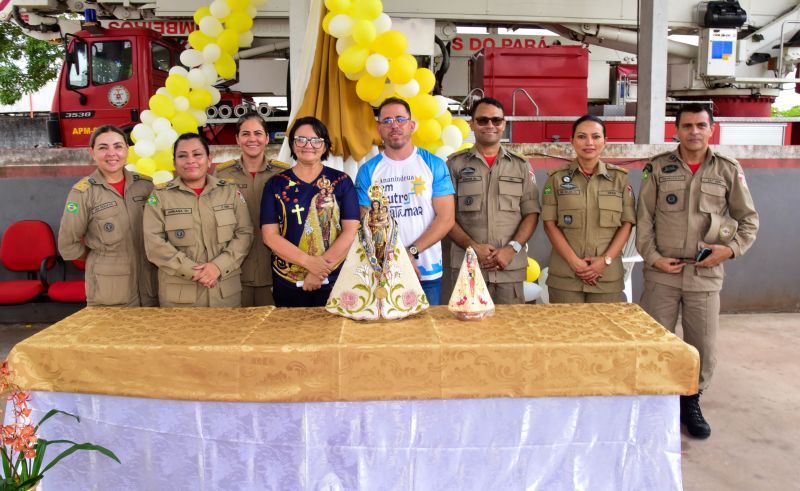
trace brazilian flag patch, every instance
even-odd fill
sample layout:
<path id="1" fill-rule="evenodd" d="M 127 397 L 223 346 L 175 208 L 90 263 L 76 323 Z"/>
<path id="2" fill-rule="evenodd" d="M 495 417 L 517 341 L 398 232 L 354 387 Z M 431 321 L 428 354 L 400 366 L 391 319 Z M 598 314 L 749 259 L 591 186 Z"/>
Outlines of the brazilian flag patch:
<path id="1" fill-rule="evenodd" d="M 549 196 L 553 195 L 553 190 L 552 185 L 549 185 L 549 184 L 545 186 L 543 193 L 544 196 Z"/>
<path id="2" fill-rule="evenodd" d="M 150 205 L 157 205 L 158 203 L 158 198 L 154 195 L 150 195 L 147 200 L 147 204 Z"/>
<path id="3" fill-rule="evenodd" d="M 649 162 L 644 168 L 643 170 L 642 177 L 642 181 L 646 181 L 650 176 L 652 172 L 652 166 Z"/>
<path id="4" fill-rule="evenodd" d="M 79 205 L 77 202 L 73 201 L 68 201 L 66 204 L 65 211 L 68 213 L 76 214 L 79 210 Z"/>

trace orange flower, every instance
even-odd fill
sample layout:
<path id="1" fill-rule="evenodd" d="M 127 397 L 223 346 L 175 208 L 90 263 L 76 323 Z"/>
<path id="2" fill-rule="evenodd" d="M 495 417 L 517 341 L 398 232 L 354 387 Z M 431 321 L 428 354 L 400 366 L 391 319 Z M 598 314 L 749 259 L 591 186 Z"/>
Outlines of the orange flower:
<path id="1" fill-rule="evenodd" d="M 32 459 L 36 457 L 36 452 L 35 448 L 28 448 L 24 450 L 24 455 L 26 459 Z"/>

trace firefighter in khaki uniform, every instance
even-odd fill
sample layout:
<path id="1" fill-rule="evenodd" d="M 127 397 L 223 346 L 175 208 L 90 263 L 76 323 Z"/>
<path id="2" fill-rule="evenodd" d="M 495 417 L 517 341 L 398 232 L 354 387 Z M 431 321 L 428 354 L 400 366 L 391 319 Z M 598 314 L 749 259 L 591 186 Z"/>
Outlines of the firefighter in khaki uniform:
<path id="1" fill-rule="evenodd" d="M 88 306 L 157 306 L 155 267 L 145 257 L 142 234 L 142 219 L 143 207 L 153 188 L 152 179 L 123 169 L 129 152 L 123 131 L 116 127 L 107 125 L 96 128 L 90 139 L 90 154 L 98 168 L 89 176 L 79 181 L 70 191 L 60 225 L 58 237 L 59 252 L 65 260 L 85 259 L 86 263 L 85 273 L 87 302 Z"/>
<path id="2" fill-rule="evenodd" d="M 172 181 L 156 188 L 148 199 L 144 217 L 144 233 L 147 256 L 159 269 L 159 299 L 162 307 L 236 307 L 241 305 L 240 266 L 249 250 L 254 233 L 245 200 L 236 186 L 208 175 L 209 153 L 207 143 L 198 134 L 183 134 L 175 143 L 175 169 L 178 176 Z"/>
<path id="3" fill-rule="evenodd" d="M 624 271 L 620 255 L 636 221 L 633 192 L 628 179 L 627 170 L 601 161 L 600 155 L 605 145 L 605 125 L 599 118 L 587 115 L 574 122 L 571 142 L 576 152 L 576 160 L 550 173 L 543 191 L 543 213 L 544 227 L 553 247 L 550 258 L 547 286 L 551 303 L 586 303 L 619 302 L 624 285 Z"/>
<path id="4" fill-rule="evenodd" d="M 719 318 L 719 292 L 722 288 L 724 273 L 722 262 L 729 258 L 738 258 L 750 248 L 756 237 L 759 221 L 741 166 L 734 160 L 716 153 L 709 148 L 709 140 L 713 133 L 713 117 L 705 106 L 687 103 L 677 114 L 676 123 L 680 144 L 675 151 L 658 155 L 645 166 L 639 201 L 637 247 L 644 260 L 645 289 L 641 299 L 642 308 L 673 333 L 680 313 L 685 341 L 698 349 L 701 367 L 699 385 L 700 392 L 707 388 L 715 367 L 715 341 Z M 708 438 L 711 430 L 700 409 L 699 394 L 681 397 L 681 420 L 691 435 L 698 438 Z M 701 248 L 711 249 L 710 255 L 696 263 Z"/>
<path id="5" fill-rule="evenodd" d="M 260 222 L 260 208 L 263 191 L 268 180 L 273 176 L 291 167 L 281 162 L 267 160 L 265 153 L 266 146 L 269 141 L 266 123 L 258 113 L 247 113 L 237 121 L 237 141 L 242 151 L 241 157 L 217 165 L 214 172 L 215 176 L 228 182 L 236 184 L 247 203 L 251 221 L 256 227 Z M 256 233 L 251 248 L 241 267 L 242 295 L 242 307 L 274 305 L 274 300 L 272 295 L 271 250 L 262 242 L 260 233 Z"/>
<path id="6" fill-rule="evenodd" d="M 527 265 L 527 243 L 536 227 L 540 211 L 538 197 L 539 193 L 532 170 L 526 158 L 510 152 L 499 143 L 505 127 L 503 107 L 496 99 L 482 98 L 471 107 L 471 124 L 476 140 L 474 147 L 451 155 L 447 162 L 457 197 L 454 226 L 448 234 L 452 240 L 451 255 L 452 279 L 454 284 L 467 247 L 471 246 L 476 252 L 490 295 L 495 303 L 504 304 L 524 303 L 523 287 Z"/>

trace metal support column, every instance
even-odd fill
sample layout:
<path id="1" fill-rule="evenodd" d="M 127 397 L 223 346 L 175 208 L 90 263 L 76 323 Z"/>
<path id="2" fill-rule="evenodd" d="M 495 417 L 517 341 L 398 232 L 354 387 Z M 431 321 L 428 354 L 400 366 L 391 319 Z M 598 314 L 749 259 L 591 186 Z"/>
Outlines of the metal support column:
<path id="1" fill-rule="evenodd" d="M 638 56 L 638 97 L 635 140 L 636 144 L 653 144 L 664 143 L 664 129 L 667 69 L 668 4 L 668 0 L 640 0 Z"/>

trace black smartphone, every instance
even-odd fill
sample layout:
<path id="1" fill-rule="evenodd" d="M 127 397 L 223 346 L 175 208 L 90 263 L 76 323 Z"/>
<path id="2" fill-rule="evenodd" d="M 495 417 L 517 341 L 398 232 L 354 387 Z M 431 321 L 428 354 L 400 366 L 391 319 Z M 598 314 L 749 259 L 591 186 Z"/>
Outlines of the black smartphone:
<path id="1" fill-rule="evenodd" d="M 707 258 L 712 252 L 712 249 L 705 247 L 704 246 L 697 254 L 695 258 L 695 262 L 700 262 Z"/>

